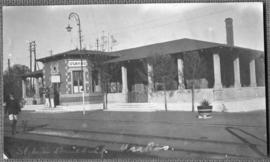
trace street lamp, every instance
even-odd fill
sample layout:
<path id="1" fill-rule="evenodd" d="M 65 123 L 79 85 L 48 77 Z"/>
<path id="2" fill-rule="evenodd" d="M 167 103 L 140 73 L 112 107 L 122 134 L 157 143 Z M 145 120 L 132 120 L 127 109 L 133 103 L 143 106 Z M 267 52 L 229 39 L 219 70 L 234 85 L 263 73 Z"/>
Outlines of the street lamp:
<path id="1" fill-rule="evenodd" d="M 82 49 L 82 40 L 81 31 L 82 33 L 81 28 L 80 19 L 78 14 L 74 12 L 72 12 L 71 14 L 70 12 L 68 19 L 71 20 L 72 18 L 77 22 L 79 35 L 79 51 L 83 50 Z M 84 102 L 85 102 L 84 97 L 84 79 L 83 64 L 82 53 L 81 55 L 81 63 L 82 79 L 82 92 L 83 108 L 83 115 L 85 115 L 85 111 Z M 72 28 L 68 23 L 68 26 L 66 28 L 67 31 L 70 32 L 71 32 Z"/>

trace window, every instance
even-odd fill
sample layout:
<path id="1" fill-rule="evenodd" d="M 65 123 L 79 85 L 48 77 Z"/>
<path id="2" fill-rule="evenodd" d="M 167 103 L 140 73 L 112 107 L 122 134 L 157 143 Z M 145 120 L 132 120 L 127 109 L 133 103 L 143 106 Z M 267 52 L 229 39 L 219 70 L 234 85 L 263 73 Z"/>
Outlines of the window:
<path id="1" fill-rule="evenodd" d="M 73 93 L 78 93 L 82 92 L 83 84 L 83 80 L 82 71 L 75 71 L 71 72 L 73 73 Z"/>

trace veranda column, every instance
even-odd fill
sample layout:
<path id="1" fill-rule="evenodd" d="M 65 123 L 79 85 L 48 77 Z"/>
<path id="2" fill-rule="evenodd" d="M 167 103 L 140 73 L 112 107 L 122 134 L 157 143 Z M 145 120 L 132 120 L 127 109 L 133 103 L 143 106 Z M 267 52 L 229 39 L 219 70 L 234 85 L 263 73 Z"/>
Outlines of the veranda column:
<path id="1" fill-rule="evenodd" d="M 123 65 L 121 66 L 122 80 L 122 93 L 124 97 L 124 101 L 122 102 L 128 102 L 128 89 L 127 74 L 127 68 Z"/>
<path id="2" fill-rule="evenodd" d="M 184 74 L 183 67 L 184 69 L 183 60 L 182 58 L 178 58 L 177 60 L 178 74 L 178 90 L 182 90 L 185 89 L 184 80 Z"/>
<path id="3" fill-rule="evenodd" d="M 101 72 L 102 71 L 98 70 L 98 77 L 97 75 L 98 79 L 98 85 L 96 85 L 96 92 L 101 92 L 102 91 L 101 80 Z"/>
<path id="4" fill-rule="evenodd" d="M 256 72 L 255 59 L 252 59 L 249 64 L 250 70 L 250 86 L 252 87 L 256 87 L 257 86 L 256 79 Z"/>
<path id="5" fill-rule="evenodd" d="M 123 65 L 121 66 L 122 78 L 122 93 L 127 93 L 128 91 L 127 75 L 127 68 Z"/>
<path id="6" fill-rule="evenodd" d="M 234 87 L 238 88 L 241 87 L 240 72 L 239 55 L 238 57 L 238 55 L 236 56 L 235 57 L 233 62 L 234 66 Z"/>
<path id="7" fill-rule="evenodd" d="M 26 88 L 25 81 L 26 80 L 22 79 L 22 98 L 26 98 Z"/>
<path id="8" fill-rule="evenodd" d="M 213 56 L 214 72 L 214 89 L 221 89 L 222 87 L 221 78 L 221 74 L 220 61 L 220 57 L 218 53 L 214 53 Z"/>
<path id="9" fill-rule="evenodd" d="M 147 63 L 147 69 L 148 83 L 148 94 L 151 94 L 152 93 L 154 89 L 153 76 L 153 65 L 151 63 Z"/>

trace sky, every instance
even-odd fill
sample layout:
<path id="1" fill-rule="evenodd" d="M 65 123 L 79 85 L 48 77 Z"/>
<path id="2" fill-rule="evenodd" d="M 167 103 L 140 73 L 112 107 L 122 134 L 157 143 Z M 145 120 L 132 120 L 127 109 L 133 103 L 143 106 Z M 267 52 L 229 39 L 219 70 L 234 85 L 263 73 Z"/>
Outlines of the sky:
<path id="1" fill-rule="evenodd" d="M 104 36 L 112 35 L 116 41 L 112 49 L 113 51 L 137 47 L 156 43 L 169 41 L 178 39 L 187 38 L 222 43 L 226 43 L 225 18 L 230 17 L 233 19 L 234 40 L 236 46 L 251 48 L 264 51 L 263 14 L 263 7 L 262 3 L 240 3 L 200 3 L 142 4 L 126 4 L 96 5 L 74 5 L 52 6 L 3 6 L 3 42 L 4 52 L 3 69 L 7 69 L 7 59 L 11 59 L 11 65 L 18 64 L 29 65 L 30 60 L 29 47 L 29 41 L 36 41 L 37 58 L 41 58 L 62 52 L 79 48 L 78 27 L 75 19 L 68 20 L 68 17 L 71 12 L 76 12 L 80 19 L 83 39 L 82 46 L 87 49 L 96 50 L 96 39 Z M 72 28 L 72 32 L 67 32 L 66 27 L 69 23 Z M 42 68 L 41 63 L 38 67 Z"/>

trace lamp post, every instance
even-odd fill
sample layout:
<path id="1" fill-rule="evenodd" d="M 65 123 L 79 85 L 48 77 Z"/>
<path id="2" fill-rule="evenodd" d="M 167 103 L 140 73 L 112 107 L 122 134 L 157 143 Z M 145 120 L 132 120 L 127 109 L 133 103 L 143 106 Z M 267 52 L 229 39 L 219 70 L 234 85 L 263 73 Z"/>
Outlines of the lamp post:
<path id="1" fill-rule="evenodd" d="M 80 19 L 78 14 L 74 12 L 72 12 L 71 14 L 70 12 L 68 19 L 71 20 L 73 18 L 77 23 L 79 30 L 78 28 L 79 36 L 79 51 L 83 50 L 82 49 L 82 40 L 81 31 L 82 33 L 81 28 Z M 82 53 L 81 55 L 81 63 L 82 79 L 82 92 L 83 108 L 83 115 L 85 115 L 85 111 L 84 102 L 85 102 L 84 97 L 84 79 L 83 64 Z M 72 28 L 69 23 L 68 26 L 66 28 L 68 32 L 71 32 Z"/>

